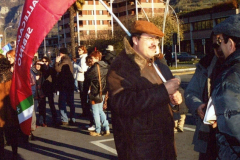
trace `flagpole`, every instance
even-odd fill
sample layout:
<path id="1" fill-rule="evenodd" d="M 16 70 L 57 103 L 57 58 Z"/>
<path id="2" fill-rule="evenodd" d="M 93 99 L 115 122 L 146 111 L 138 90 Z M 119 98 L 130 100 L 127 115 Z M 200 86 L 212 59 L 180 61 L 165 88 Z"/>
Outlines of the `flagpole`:
<path id="1" fill-rule="evenodd" d="M 150 22 L 150 21 L 146 13 L 142 7 L 139 1 L 137 1 L 138 4 L 141 8 L 146 17 L 149 22 Z"/>
<path id="2" fill-rule="evenodd" d="M 167 0 L 165 8 L 164 19 L 163 23 L 163 27 L 162 32 L 165 33 L 165 27 L 166 19 L 168 12 L 169 1 L 171 0 Z M 162 48 L 162 53 L 164 53 L 164 37 L 162 37 L 162 47 L 161 50 Z"/>
<path id="3" fill-rule="evenodd" d="M 108 7 L 102 0 L 99 0 L 100 2 L 108 11 L 113 17 L 122 28 L 128 35 L 129 36 L 131 36 L 131 34 L 121 22 L 115 15 Z"/>

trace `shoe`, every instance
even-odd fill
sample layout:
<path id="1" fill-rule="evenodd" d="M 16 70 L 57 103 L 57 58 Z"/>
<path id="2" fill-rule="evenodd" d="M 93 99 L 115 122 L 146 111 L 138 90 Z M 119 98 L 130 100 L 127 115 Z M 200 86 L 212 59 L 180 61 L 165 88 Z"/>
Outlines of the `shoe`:
<path id="1" fill-rule="evenodd" d="M 174 128 L 174 133 L 177 133 L 178 131 L 178 130 L 175 126 Z"/>
<path id="2" fill-rule="evenodd" d="M 94 125 L 90 127 L 87 129 L 90 131 L 95 131 L 95 126 Z"/>
<path id="3" fill-rule="evenodd" d="M 178 132 L 183 132 L 183 130 L 184 132 L 183 127 L 178 126 L 177 128 Z"/>
<path id="4" fill-rule="evenodd" d="M 101 136 L 101 134 L 96 132 L 90 132 L 90 136 Z"/>
<path id="5" fill-rule="evenodd" d="M 70 119 L 69 124 L 70 125 L 74 126 L 76 122 L 75 123 L 72 119 L 71 121 Z"/>
<path id="6" fill-rule="evenodd" d="M 109 130 L 107 131 L 103 134 L 103 136 L 107 136 L 110 135 L 110 131 Z"/>
<path id="7" fill-rule="evenodd" d="M 48 126 L 44 123 L 43 122 L 42 127 L 46 127 Z"/>
<path id="8" fill-rule="evenodd" d="M 61 122 L 60 125 L 62 125 L 67 126 L 68 124 L 68 122 Z"/>
<path id="9" fill-rule="evenodd" d="M 31 133 L 29 137 L 29 140 L 35 140 L 35 136 Z"/>

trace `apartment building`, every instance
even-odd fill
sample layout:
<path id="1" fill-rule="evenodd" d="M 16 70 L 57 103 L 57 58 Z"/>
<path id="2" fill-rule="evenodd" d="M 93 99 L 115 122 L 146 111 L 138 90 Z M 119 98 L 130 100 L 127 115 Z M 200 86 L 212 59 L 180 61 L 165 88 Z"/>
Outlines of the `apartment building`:
<path id="1" fill-rule="evenodd" d="M 75 20 L 76 24 L 75 29 L 75 40 L 76 44 L 82 44 L 87 45 L 90 40 L 95 39 L 101 37 L 107 38 L 113 36 L 114 29 L 114 25 L 118 25 L 118 24 L 111 15 L 105 7 L 97 0 L 91 1 L 85 1 L 82 10 L 76 13 Z M 136 6 L 136 3 L 125 0 L 114 0 L 112 3 L 108 1 L 103 1 L 110 9 L 114 13 L 116 17 L 121 20 L 125 19 L 129 17 L 136 17 L 136 14 L 139 20 L 140 19 L 146 16 L 153 16 L 159 14 L 164 14 L 165 4 L 160 0 L 146 0 L 138 1 Z M 59 42 L 61 46 L 67 46 L 67 44 L 70 44 L 70 39 L 69 16 L 69 12 L 66 12 L 58 22 L 59 30 L 59 35 L 60 39 Z"/>
<path id="2" fill-rule="evenodd" d="M 239 14 L 239 5 L 233 1 L 232 2 L 228 2 L 219 4 L 216 5 L 211 8 L 204 9 L 191 12 L 179 16 L 179 19 L 183 21 L 184 37 L 184 38 L 181 42 L 181 51 L 185 51 L 192 54 L 196 54 L 202 57 L 205 53 L 206 54 L 212 50 L 211 41 L 210 37 L 213 27 L 227 18 L 232 15 Z"/>

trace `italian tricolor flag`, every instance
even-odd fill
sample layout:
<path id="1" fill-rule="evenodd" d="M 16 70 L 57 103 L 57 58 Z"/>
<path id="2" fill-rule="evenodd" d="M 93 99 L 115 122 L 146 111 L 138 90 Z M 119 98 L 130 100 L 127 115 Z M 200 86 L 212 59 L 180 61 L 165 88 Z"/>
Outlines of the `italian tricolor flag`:
<path id="1" fill-rule="evenodd" d="M 11 98 L 12 107 L 18 112 L 18 117 L 21 129 L 26 135 L 30 135 L 31 130 L 31 126 L 33 107 L 33 100 L 30 83 L 30 69 L 34 55 L 37 51 L 40 45 L 44 38 L 54 25 L 75 0 L 26 0 L 23 9 L 19 25 L 16 43 L 16 53 L 14 69 L 10 96 Z"/>

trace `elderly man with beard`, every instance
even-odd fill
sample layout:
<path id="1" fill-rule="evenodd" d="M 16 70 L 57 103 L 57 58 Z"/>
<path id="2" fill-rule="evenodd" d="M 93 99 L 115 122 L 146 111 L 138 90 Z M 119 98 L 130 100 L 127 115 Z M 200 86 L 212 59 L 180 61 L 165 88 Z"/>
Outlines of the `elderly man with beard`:
<path id="1" fill-rule="evenodd" d="M 124 37 L 124 49 L 116 58 L 112 63 L 108 73 L 107 79 L 108 83 L 111 102 L 113 132 L 119 160 L 157 160 L 161 159 L 176 160 L 176 155 L 174 137 L 174 123 L 172 111 L 172 105 L 179 105 L 182 101 L 182 96 L 178 90 L 180 83 L 178 79 L 173 77 L 173 76 L 167 65 L 161 63 L 159 56 L 156 56 L 156 51 L 159 44 L 159 38 L 163 37 L 164 35 L 154 24 L 146 21 L 135 21 L 132 27 L 131 32 L 132 36 L 128 39 Z"/>

